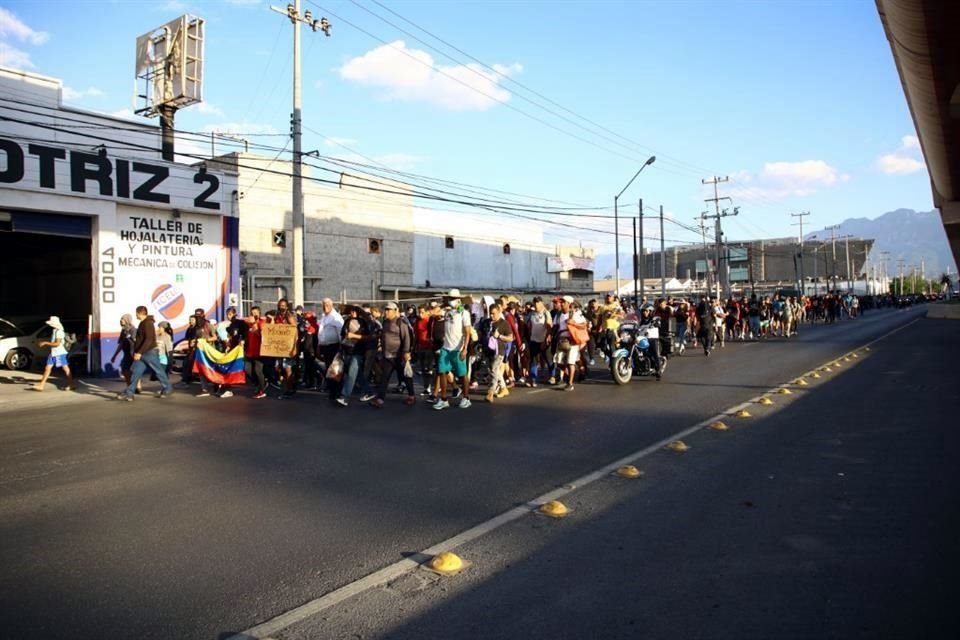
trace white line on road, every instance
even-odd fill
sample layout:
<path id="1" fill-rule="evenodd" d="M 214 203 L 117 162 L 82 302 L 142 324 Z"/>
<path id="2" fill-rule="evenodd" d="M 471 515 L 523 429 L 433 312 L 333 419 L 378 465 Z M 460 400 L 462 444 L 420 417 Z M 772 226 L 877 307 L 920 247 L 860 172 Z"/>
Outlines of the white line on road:
<path id="1" fill-rule="evenodd" d="M 558 499 L 576 490 L 610 475 L 620 467 L 636 461 L 662 450 L 673 441 L 685 438 L 703 429 L 713 422 L 725 418 L 750 402 L 737 405 L 640 450 L 625 456 L 554 490 L 533 499 L 525 504 L 506 511 L 485 522 L 464 531 L 417 554 L 420 558 L 429 557 L 461 546 L 529 514 L 547 502 Z M 363 592 L 387 583 L 420 567 L 421 560 L 408 558 L 397 562 L 247 630 L 231 636 L 226 640 L 263 640 Z M 920 320 L 921 316 L 854 350 L 872 345 L 910 326 Z M 774 387 L 768 393 L 775 393 L 779 387 Z"/>

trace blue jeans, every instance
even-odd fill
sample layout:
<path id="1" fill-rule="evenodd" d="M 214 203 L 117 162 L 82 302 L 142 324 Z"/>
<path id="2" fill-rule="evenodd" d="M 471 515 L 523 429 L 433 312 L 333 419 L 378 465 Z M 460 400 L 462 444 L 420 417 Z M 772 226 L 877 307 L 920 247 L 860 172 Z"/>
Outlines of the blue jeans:
<path id="1" fill-rule="evenodd" d="M 164 367 L 160 362 L 159 355 L 154 349 L 142 355 L 140 359 L 133 362 L 131 370 L 131 378 L 130 383 L 124 392 L 129 398 L 133 396 L 140 380 L 148 368 L 153 371 L 161 385 L 163 393 L 172 393 L 172 386 L 169 380 Z"/>
<path id="2" fill-rule="evenodd" d="M 368 394 L 368 381 L 365 376 L 360 375 L 364 369 L 364 355 L 355 353 L 348 356 L 346 360 L 341 397 L 349 399 L 357 382 L 358 376 L 360 374 L 359 385 L 359 390 L 362 395 Z"/>

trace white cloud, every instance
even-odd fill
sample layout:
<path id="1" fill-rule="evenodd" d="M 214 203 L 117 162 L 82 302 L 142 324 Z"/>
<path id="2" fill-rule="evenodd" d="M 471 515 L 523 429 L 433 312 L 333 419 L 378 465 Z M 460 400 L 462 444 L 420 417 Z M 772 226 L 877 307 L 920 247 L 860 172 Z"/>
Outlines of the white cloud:
<path id="1" fill-rule="evenodd" d="M 205 102 L 201 102 L 195 106 L 195 112 L 206 115 L 223 116 L 224 112 L 218 107 L 211 103 Z"/>
<path id="2" fill-rule="evenodd" d="M 906 135 L 901 138 L 901 146 L 896 152 L 881 155 L 877 160 L 876 165 L 879 171 L 888 175 L 903 175 L 925 170 L 926 166 L 922 159 L 919 139 L 913 135 Z"/>
<path id="3" fill-rule="evenodd" d="M 10 36 L 22 42 L 26 42 L 33 45 L 40 45 L 45 43 L 49 38 L 48 32 L 37 31 L 29 27 L 8 10 L 0 7 L 0 37 L 5 37 Z"/>
<path id="4" fill-rule="evenodd" d="M 724 192 L 736 199 L 779 199 L 812 195 L 820 188 L 833 186 L 839 183 L 847 182 L 850 178 L 822 160 L 805 160 L 807 161 L 789 162 L 781 161 L 765 163 L 762 170 L 755 175 L 748 171 L 739 171 L 732 176 L 735 181 L 743 186 L 730 188 Z"/>
<path id="5" fill-rule="evenodd" d="M 97 88 L 91 87 L 85 90 L 76 90 L 67 86 L 63 86 L 62 93 L 64 101 L 77 101 L 87 97 L 95 97 L 102 96 L 103 92 Z"/>
<path id="6" fill-rule="evenodd" d="M 207 125 L 201 128 L 201 131 L 207 133 L 221 133 L 230 135 L 253 134 L 276 134 L 280 132 L 271 125 L 246 122 L 229 122 Z"/>
<path id="7" fill-rule="evenodd" d="M 880 171 L 889 175 L 897 175 L 908 174 L 923 170 L 927 167 L 924 163 L 916 159 L 904 156 L 894 153 L 880 156 L 877 162 L 877 165 Z"/>
<path id="8" fill-rule="evenodd" d="M 386 89 L 386 99 L 411 102 L 427 102 L 452 110 L 484 110 L 511 99 L 511 93 L 500 86 L 501 76 L 477 64 L 450 66 L 435 65 L 431 55 L 421 50 L 407 48 L 402 39 L 387 45 L 381 46 L 350 60 L 338 70 L 342 78 L 363 85 Z M 520 64 L 494 65 L 494 69 L 504 75 L 519 73 L 523 69 Z"/>
<path id="9" fill-rule="evenodd" d="M 12 46 L 5 42 L 0 41 L 0 65 L 11 68 L 21 70 L 31 69 L 35 67 L 30 58 L 29 54 Z"/>

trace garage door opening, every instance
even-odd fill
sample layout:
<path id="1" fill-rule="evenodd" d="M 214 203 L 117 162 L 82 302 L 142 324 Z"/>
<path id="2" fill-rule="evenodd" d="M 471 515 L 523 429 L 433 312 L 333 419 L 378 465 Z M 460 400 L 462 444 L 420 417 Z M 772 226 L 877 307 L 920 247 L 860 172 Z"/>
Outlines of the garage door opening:
<path id="1" fill-rule="evenodd" d="M 78 345 L 84 344 L 92 305 L 91 226 L 89 218 L 40 213 L 15 212 L 0 216 L 0 317 L 22 329 L 30 337 L 50 315 L 58 315 L 69 333 L 77 333 Z M 23 359 L 14 359 L 15 368 L 37 368 L 42 366 L 46 350 L 29 346 L 30 340 L 19 340 L 17 346 Z M 9 367 L 7 352 L 0 355 L 0 364 Z M 6 325 L 5 333 L 11 333 L 10 326 Z M 85 360 L 85 351 L 78 363 Z"/>

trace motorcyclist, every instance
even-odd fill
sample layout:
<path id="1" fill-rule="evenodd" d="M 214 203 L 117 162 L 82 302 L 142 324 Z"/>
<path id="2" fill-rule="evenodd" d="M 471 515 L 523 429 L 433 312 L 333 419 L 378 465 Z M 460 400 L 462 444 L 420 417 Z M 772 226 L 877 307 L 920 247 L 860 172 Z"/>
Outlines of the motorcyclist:
<path id="1" fill-rule="evenodd" d="M 642 331 L 646 328 L 655 327 L 659 328 L 660 320 L 655 314 L 653 305 L 646 304 L 641 307 L 638 325 L 638 330 Z M 657 379 L 660 379 L 662 372 L 661 345 L 659 339 L 648 339 L 648 351 Z"/>

